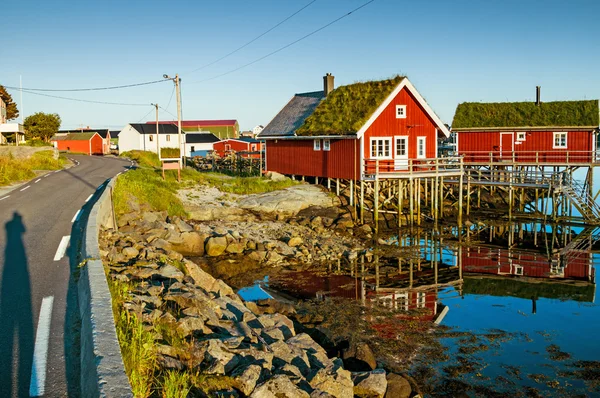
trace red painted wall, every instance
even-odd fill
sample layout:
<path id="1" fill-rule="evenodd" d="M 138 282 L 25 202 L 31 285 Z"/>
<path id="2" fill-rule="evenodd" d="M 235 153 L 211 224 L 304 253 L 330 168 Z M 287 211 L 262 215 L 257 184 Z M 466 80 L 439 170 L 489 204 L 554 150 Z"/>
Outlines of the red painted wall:
<path id="1" fill-rule="evenodd" d="M 526 131 L 526 139 L 522 141 L 517 141 L 517 133 L 515 132 L 512 140 L 513 144 L 513 150 L 504 146 L 500 152 L 500 132 L 457 132 L 459 155 L 464 155 L 464 162 L 489 162 L 491 151 L 494 162 L 503 159 L 512 159 L 514 151 L 515 160 L 522 162 L 567 162 L 567 153 L 569 153 L 569 162 L 576 162 L 587 163 L 593 160 L 593 131 L 573 131 L 567 132 L 567 148 L 553 149 L 554 131 Z"/>
<path id="2" fill-rule="evenodd" d="M 346 139 L 330 140 L 330 151 L 323 151 L 323 144 L 321 139 L 321 150 L 315 151 L 313 140 L 282 140 L 269 140 L 266 144 L 266 170 L 290 175 L 352 179 L 358 180 L 360 175 L 359 141 L 355 139 Z"/>
<path id="3" fill-rule="evenodd" d="M 416 159 L 417 155 L 417 137 L 426 137 L 426 158 L 437 158 L 437 139 L 436 126 L 433 121 L 408 90 L 407 88 L 403 88 L 367 130 L 364 136 L 364 151 L 365 159 L 370 158 L 370 137 L 383 137 L 408 136 L 408 155 L 409 159 Z M 406 111 L 407 117 L 403 119 L 396 118 L 396 105 L 406 105 Z M 392 157 L 394 154 L 394 142 L 392 139 Z"/>
<path id="4" fill-rule="evenodd" d="M 91 154 L 90 151 L 90 140 L 57 140 L 57 149 L 60 151 L 68 151 L 72 153 L 81 153 L 91 155 L 103 155 L 104 140 L 100 136 L 96 134 L 91 139 Z"/>
<path id="5" fill-rule="evenodd" d="M 219 157 L 223 157 L 227 155 L 226 145 L 229 145 L 230 151 L 237 152 L 252 152 L 260 150 L 260 143 L 249 143 L 247 142 L 229 139 L 213 143 L 213 150 L 217 153 Z M 254 154 L 242 154 L 242 157 L 247 157 L 259 159 L 262 156 L 258 153 Z M 252 145 L 256 146 L 256 150 L 252 150 Z"/>

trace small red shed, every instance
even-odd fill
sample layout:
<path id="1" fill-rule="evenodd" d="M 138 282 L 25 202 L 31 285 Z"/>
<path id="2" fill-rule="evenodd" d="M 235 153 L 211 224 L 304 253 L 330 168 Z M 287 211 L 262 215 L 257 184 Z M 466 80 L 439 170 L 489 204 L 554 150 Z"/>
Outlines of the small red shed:
<path id="1" fill-rule="evenodd" d="M 60 151 L 66 151 L 72 153 L 78 153 L 90 155 L 104 155 L 104 139 L 96 132 L 91 132 L 89 133 L 78 133 L 56 134 L 51 140 L 53 143 L 54 147 Z"/>
<path id="2" fill-rule="evenodd" d="M 402 75 L 386 80 L 352 84 L 333 89 L 333 75 L 327 74 L 324 78 L 324 91 L 296 94 L 256 138 L 266 141 L 266 170 L 291 175 L 361 180 L 367 172 L 373 172 L 377 164 L 381 171 L 401 172 L 408 169 L 409 161 L 414 160 L 425 162 L 437 158 L 437 142 L 439 136 L 448 137 L 449 131 L 408 79 Z"/>
<path id="3" fill-rule="evenodd" d="M 534 102 L 494 103 L 462 103 L 457 107 L 452 126 L 457 138 L 457 153 L 464 157 L 464 162 L 486 164 L 498 162 L 512 162 L 557 165 L 579 163 L 592 163 L 596 160 L 597 140 L 599 125 L 599 100 L 543 102 L 538 101 Z"/>
<path id="4" fill-rule="evenodd" d="M 233 152 L 238 153 L 245 158 L 254 158 L 259 159 L 261 156 L 262 145 L 259 140 L 249 137 L 240 137 L 242 138 L 228 139 L 216 142 L 213 145 L 213 149 L 219 157 L 223 157 Z"/>

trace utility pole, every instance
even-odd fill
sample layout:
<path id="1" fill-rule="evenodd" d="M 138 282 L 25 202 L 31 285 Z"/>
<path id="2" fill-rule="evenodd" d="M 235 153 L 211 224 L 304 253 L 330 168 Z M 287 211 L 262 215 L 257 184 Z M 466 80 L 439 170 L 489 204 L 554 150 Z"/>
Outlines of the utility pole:
<path id="1" fill-rule="evenodd" d="M 157 154 L 160 161 L 161 154 L 160 154 L 159 135 L 159 105 L 157 104 L 150 104 L 153 105 L 155 107 L 156 111 L 156 136 L 157 150 Z"/>
<path id="2" fill-rule="evenodd" d="M 185 155 L 182 150 L 182 146 L 181 137 L 182 133 L 181 126 L 181 97 L 180 84 L 181 80 L 177 73 L 173 79 L 169 75 L 164 74 L 163 76 L 165 79 L 169 79 L 174 81 L 176 89 L 177 105 L 178 130 L 178 143 L 180 151 L 180 165 L 183 166 L 182 160 Z"/>

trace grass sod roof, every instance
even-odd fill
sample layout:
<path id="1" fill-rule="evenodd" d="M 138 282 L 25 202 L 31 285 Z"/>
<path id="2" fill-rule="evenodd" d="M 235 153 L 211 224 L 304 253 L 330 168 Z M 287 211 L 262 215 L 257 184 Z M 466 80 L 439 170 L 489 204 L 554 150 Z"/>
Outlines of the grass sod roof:
<path id="1" fill-rule="evenodd" d="M 533 102 L 489 103 L 481 103 L 467 102 L 458 104 L 452 124 L 453 129 L 467 128 L 520 127 L 530 127 L 591 126 L 598 127 L 600 123 L 600 109 L 598 100 L 584 100 L 580 101 L 567 101 L 543 102 L 539 107 Z"/>
<path id="2" fill-rule="evenodd" d="M 346 135 L 355 134 L 368 120 L 377 109 L 405 77 L 400 75 L 390 79 L 357 83 L 339 87 L 334 90 L 318 105 L 313 114 L 306 119 L 303 125 L 296 130 L 297 136 L 340 135 Z"/>

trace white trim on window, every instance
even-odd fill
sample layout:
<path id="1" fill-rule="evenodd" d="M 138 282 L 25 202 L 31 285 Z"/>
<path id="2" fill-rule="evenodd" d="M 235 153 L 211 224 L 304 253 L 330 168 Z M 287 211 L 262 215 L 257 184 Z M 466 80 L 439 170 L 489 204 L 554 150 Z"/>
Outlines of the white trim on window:
<path id="1" fill-rule="evenodd" d="M 169 142 L 170 140 L 170 135 L 166 135 L 166 141 Z"/>
<path id="2" fill-rule="evenodd" d="M 408 136 L 395 136 L 394 139 L 394 157 L 398 159 L 408 158 Z M 404 153 L 399 153 L 398 148 L 398 142 L 401 140 L 405 141 L 404 142 Z"/>
<path id="3" fill-rule="evenodd" d="M 427 157 L 426 154 L 427 154 L 426 149 L 426 137 L 424 136 L 419 136 L 421 137 L 417 137 L 417 159 L 422 159 Z M 422 143 L 422 148 L 421 145 L 421 141 Z"/>
<path id="4" fill-rule="evenodd" d="M 323 139 L 323 151 L 330 151 L 330 140 L 328 139 Z"/>
<path id="5" fill-rule="evenodd" d="M 406 112 L 407 105 L 396 105 L 396 118 L 399 119 L 404 119 L 407 117 Z"/>
<path id="6" fill-rule="evenodd" d="M 370 159 L 392 159 L 392 141 L 391 137 L 370 137 Z"/>
<path id="7" fill-rule="evenodd" d="M 568 144 L 567 137 L 567 132 L 554 132 L 553 135 L 553 149 L 566 149 Z"/>
<path id="8" fill-rule="evenodd" d="M 318 151 L 322 150 L 321 149 L 321 140 L 317 139 L 313 140 L 313 150 Z"/>
<path id="9" fill-rule="evenodd" d="M 519 141 L 525 141 L 526 139 L 526 132 L 517 132 L 516 135 L 517 135 L 516 140 Z"/>

